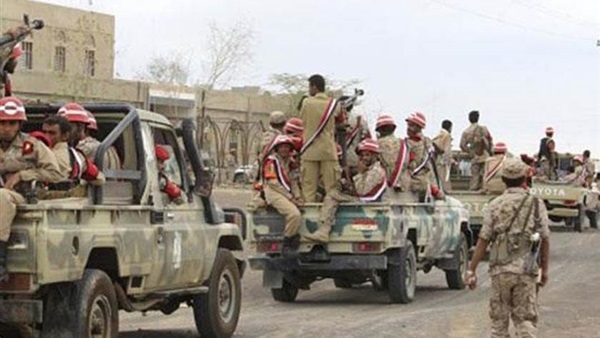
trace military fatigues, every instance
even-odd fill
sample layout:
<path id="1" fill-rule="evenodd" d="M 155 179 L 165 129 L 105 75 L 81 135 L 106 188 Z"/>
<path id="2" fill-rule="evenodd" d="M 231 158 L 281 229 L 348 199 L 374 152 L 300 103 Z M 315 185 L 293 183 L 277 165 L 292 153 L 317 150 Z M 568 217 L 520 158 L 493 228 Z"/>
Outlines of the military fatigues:
<path id="1" fill-rule="evenodd" d="M 90 136 L 88 136 L 77 144 L 76 148 L 82 152 L 88 159 L 95 160 L 96 152 L 101 143 L 96 139 Z M 109 147 L 106 152 L 103 161 L 103 169 L 117 170 L 121 169 L 121 161 L 119 155 L 114 147 Z"/>
<path id="2" fill-rule="evenodd" d="M 471 163 L 471 173 L 470 190 L 478 190 L 482 188 L 483 172 L 484 161 L 488 158 L 492 143 L 492 139 L 491 135 L 486 127 L 478 124 L 479 123 L 472 123 L 463 133 L 461 137 L 460 146 L 461 150 L 468 153 L 472 156 Z"/>
<path id="3" fill-rule="evenodd" d="M 506 157 L 504 154 L 497 154 L 487 159 L 486 160 L 484 166 L 484 179 L 483 186 L 484 190 L 488 193 L 495 194 L 501 194 L 506 188 L 506 186 L 502 180 L 501 176 L 502 170 L 502 166 Z"/>
<path id="4" fill-rule="evenodd" d="M 492 328 L 491 337 L 510 337 L 508 330 L 509 318 L 513 320 L 518 337 L 536 337 L 538 315 L 537 300 L 537 267 L 528 273 L 524 267 L 530 251 L 530 235 L 538 231 L 542 238 L 549 238 L 549 233 L 547 212 L 542 200 L 531 197 L 523 188 L 509 188 L 502 195 L 491 201 L 485 213 L 482 227 L 479 237 L 492 243 L 489 274 L 492 280 L 490 306 L 490 317 L 492 321 Z M 538 204 L 537 216 L 534 203 Z M 515 210 L 519 210 L 518 215 L 515 219 Z M 538 224 L 534 221 L 538 217 Z"/>
<path id="5" fill-rule="evenodd" d="M 42 142 L 23 133 L 19 133 L 6 150 L 0 149 L 0 158 L 7 163 L 15 160 L 33 163 L 32 168 L 11 172 L 5 172 L 2 178 L 5 181 L 12 174 L 18 174 L 23 182 L 31 181 L 52 182 L 58 181 L 60 178 L 58 167 L 55 157 L 49 148 L 45 146 Z M 0 241 L 7 242 L 10 234 L 10 227 L 16 214 L 16 206 L 26 202 L 24 197 L 19 190 L 18 184 L 16 191 L 0 188 L 0 209 L 2 212 L 2 217 L 0 217 Z"/>
<path id="6" fill-rule="evenodd" d="M 556 169 L 556 164 L 557 160 L 554 141 L 551 137 L 544 137 L 540 142 L 540 149 L 538 155 L 538 161 L 541 172 L 539 173 L 548 180 L 557 180 Z"/>
<path id="7" fill-rule="evenodd" d="M 317 189 L 321 178 L 326 194 L 336 189 L 339 178 L 337 169 L 338 165 L 338 159 L 334 136 L 336 119 L 341 113 L 340 107 L 336 106 L 333 111 L 332 115 L 327 121 L 321 133 L 307 147 L 301 155 L 302 160 L 301 165 L 302 188 L 305 202 L 315 202 Z M 304 130 L 303 137 L 305 144 L 308 144 L 315 134 L 322 118 L 329 105 L 331 99 L 323 93 L 319 93 L 304 100 L 300 113 L 300 117 L 303 121 L 304 125 Z"/>
<path id="8" fill-rule="evenodd" d="M 358 165 L 359 157 L 356 152 L 359 142 L 370 135 L 370 134 L 366 120 L 359 115 L 355 114 L 351 114 L 349 118 L 350 125 L 348 131 L 346 135 L 346 163 L 349 167 L 354 168 Z"/>
<path id="9" fill-rule="evenodd" d="M 451 191 L 451 186 L 449 178 L 450 169 L 452 162 L 452 155 L 451 151 L 452 145 L 452 138 L 450 133 L 447 130 L 443 129 L 433 138 L 432 142 L 435 147 L 437 155 L 435 161 L 437 168 L 439 177 L 445 191 Z"/>
<path id="10" fill-rule="evenodd" d="M 594 178 L 595 172 L 595 166 L 593 162 L 589 159 L 584 159 L 583 167 L 585 172 L 585 179 L 586 187 L 591 188 L 593 182 L 595 177 Z"/>
<path id="11" fill-rule="evenodd" d="M 257 146 L 256 150 L 257 156 L 259 163 L 263 163 L 264 159 L 269 155 L 266 151 L 266 147 L 271 144 L 275 137 L 282 134 L 279 130 L 270 127 L 263 132 L 261 139 Z M 264 152 L 264 157 L 262 156 Z"/>
<path id="12" fill-rule="evenodd" d="M 272 154 L 265 161 L 265 166 L 263 172 L 263 179 L 265 183 L 264 189 L 266 202 L 278 211 L 286 220 L 284 236 L 290 238 L 297 234 L 301 223 L 301 214 L 297 206 L 292 200 L 300 198 L 300 193 L 297 185 L 290 177 L 290 168 L 291 160 L 282 158 L 276 154 Z"/>
<path id="13" fill-rule="evenodd" d="M 430 160 L 428 160 L 429 152 L 432 146 L 431 140 L 421 133 L 420 134 L 406 138 L 406 142 L 408 142 L 408 147 L 410 152 L 408 166 L 408 170 L 411 176 L 410 183 L 410 190 L 415 193 L 417 193 L 421 196 L 425 195 L 429 192 L 430 186 L 433 180 L 433 173 Z"/>
<path id="14" fill-rule="evenodd" d="M 378 139 L 378 143 L 380 150 L 380 157 L 382 166 L 385 168 L 387 178 L 390 183 L 389 186 L 391 188 L 386 191 L 386 199 L 398 202 L 410 202 L 415 200 L 410 188 L 411 177 L 408 168 L 408 153 L 406 153 L 404 163 L 400 169 L 400 176 L 396 182 L 392 182 L 398 161 L 402 144 L 405 140 L 397 138 L 392 134 Z"/>
<path id="15" fill-rule="evenodd" d="M 581 165 L 576 165 L 573 172 L 563 177 L 560 181 L 566 183 L 568 183 L 577 186 L 582 186 L 585 184 L 586 174 L 583 166 Z"/>

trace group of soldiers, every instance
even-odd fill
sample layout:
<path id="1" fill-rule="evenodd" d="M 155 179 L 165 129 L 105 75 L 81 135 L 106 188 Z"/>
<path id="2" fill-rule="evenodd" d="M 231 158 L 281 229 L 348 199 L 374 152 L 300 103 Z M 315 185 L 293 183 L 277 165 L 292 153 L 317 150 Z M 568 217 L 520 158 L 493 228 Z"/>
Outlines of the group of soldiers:
<path id="1" fill-rule="evenodd" d="M 25 133 L 21 130 L 27 119 L 26 108 L 17 97 L 5 97 L 0 100 L 0 209 L 2 213 L 0 220 L 0 282 L 8 279 L 6 267 L 7 243 L 9 239 L 11 225 L 15 217 L 18 205 L 32 202 L 38 199 L 45 200 L 72 197 L 87 197 L 87 185 L 102 185 L 107 179 L 94 162 L 100 142 L 90 134 L 98 130 L 98 125 L 93 114 L 77 103 L 69 103 L 60 108 L 57 113 L 44 119 L 41 130 Z M 177 203 L 181 201 L 181 189 L 169 180 L 164 173 L 164 162 L 170 158 L 170 154 L 160 144 L 155 147 L 159 177 L 160 191 L 171 201 Z M 104 155 L 102 169 L 121 170 L 121 159 L 115 147 L 109 147 Z"/>

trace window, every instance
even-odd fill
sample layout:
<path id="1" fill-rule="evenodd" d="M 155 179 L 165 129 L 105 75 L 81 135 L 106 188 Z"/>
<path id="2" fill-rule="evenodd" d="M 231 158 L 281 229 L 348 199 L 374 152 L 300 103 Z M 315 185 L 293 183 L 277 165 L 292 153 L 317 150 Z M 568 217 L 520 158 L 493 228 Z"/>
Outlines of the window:
<path id="1" fill-rule="evenodd" d="M 33 63 L 33 46 L 32 42 L 24 42 L 23 41 L 22 46 L 24 57 L 24 65 L 26 69 L 32 69 Z"/>
<path id="2" fill-rule="evenodd" d="M 65 72 L 66 64 L 66 48 L 61 46 L 57 46 L 59 47 L 55 47 L 54 64 L 54 71 L 59 72 Z"/>
<path id="3" fill-rule="evenodd" d="M 85 67 L 84 71 L 84 75 L 91 76 L 89 77 L 94 77 L 95 75 L 95 51 L 91 50 L 87 50 L 85 53 L 84 67 Z"/>

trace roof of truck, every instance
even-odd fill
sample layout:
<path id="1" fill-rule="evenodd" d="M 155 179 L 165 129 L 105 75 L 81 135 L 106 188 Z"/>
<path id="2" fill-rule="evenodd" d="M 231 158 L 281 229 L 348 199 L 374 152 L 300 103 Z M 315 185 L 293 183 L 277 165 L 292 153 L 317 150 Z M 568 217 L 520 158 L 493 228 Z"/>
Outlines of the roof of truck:
<path id="1" fill-rule="evenodd" d="M 150 111 L 141 109 L 137 109 L 137 111 L 140 117 L 140 119 L 144 121 L 158 123 L 163 124 L 172 125 L 170 121 L 163 115 Z"/>

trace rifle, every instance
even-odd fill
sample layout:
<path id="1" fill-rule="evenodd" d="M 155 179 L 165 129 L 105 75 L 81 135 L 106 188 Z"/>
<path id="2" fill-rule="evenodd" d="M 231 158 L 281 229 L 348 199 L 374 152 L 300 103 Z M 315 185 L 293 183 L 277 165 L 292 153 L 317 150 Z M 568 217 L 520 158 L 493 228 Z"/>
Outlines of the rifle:
<path id="1" fill-rule="evenodd" d="M 352 174 L 350 169 L 347 164 L 346 157 L 347 152 L 346 141 L 346 136 L 348 125 L 347 121 L 345 121 L 336 126 L 336 142 L 341 146 L 342 150 L 342 156 L 339 160 L 344 174 L 349 185 L 349 189 L 351 189 L 354 193 L 356 190 L 352 178 Z M 360 96 L 364 95 L 364 90 L 360 89 L 355 89 L 355 94 L 342 100 L 339 100 L 338 102 L 342 108 L 346 109 L 354 105 Z"/>
<path id="2" fill-rule="evenodd" d="M 44 22 L 38 19 L 34 20 L 30 23 L 28 15 L 26 13 L 23 17 L 23 25 L 19 26 L 14 29 L 7 32 L 0 36 L 0 87 L 4 87 L 6 85 L 8 73 L 12 73 L 14 69 L 9 69 L 14 67 L 16 63 L 11 67 L 10 64 L 7 70 L 7 66 L 11 59 L 10 57 L 13 50 L 17 44 L 21 42 L 35 30 L 41 30 L 44 26 Z"/>

